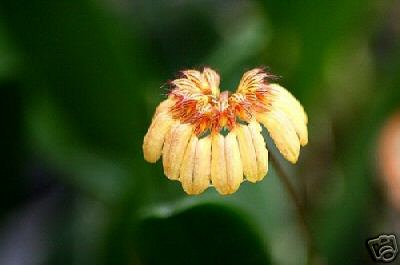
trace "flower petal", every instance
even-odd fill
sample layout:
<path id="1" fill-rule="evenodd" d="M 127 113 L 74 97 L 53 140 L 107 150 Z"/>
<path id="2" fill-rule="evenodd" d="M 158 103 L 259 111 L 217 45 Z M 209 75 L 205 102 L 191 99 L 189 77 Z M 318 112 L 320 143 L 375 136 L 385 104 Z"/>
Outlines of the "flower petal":
<path id="1" fill-rule="evenodd" d="M 206 82 L 207 82 L 210 89 L 211 94 L 215 96 L 218 96 L 219 94 L 219 90 L 220 78 L 218 74 L 213 70 L 210 68 L 205 67 L 203 71 L 203 77 Z"/>
<path id="2" fill-rule="evenodd" d="M 250 92 L 254 92 L 262 86 L 263 86 L 265 82 L 265 78 L 267 78 L 268 74 L 261 68 L 255 68 L 244 73 L 240 81 L 239 85 L 237 89 L 237 92 L 245 94 Z"/>
<path id="3" fill-rule="evenodd" d="M 170 111 L 171 107 L 175 104 L 176 100 L 175 100 L 170 97 L 165 100 L 162 101 L 157 107 L 155 113 L 153 117 L 153 120 L 158 114 L 162 113 L 166 113 Z"/>
<path id="4" fill-rule="evenodd" d="M 169 148 L 166 162 L 168 163 L 168 166 L 164 168 L 165 175 L 170 179 L 175 180 L 179 178 L 179 173 L 183 158 L 185 150 L 188 144 L 190 137 L 192 133 L 192 126 L 188 124 L 179 124 L 174 130 L 171 136 L 169 145 L 170 144 Z"/>
<path id="5" fill-rule="evenodd" d="M 204 83 L 203 77 L 200 71 L 191 69 L 186 70 L 182 71 L 182 73 L 186 78 L 194 83 L 199 89 L 202 85 L 202 83 Z"/>
<path id="6" fill-rule="evenodd" d="M 182 186 L 186 193 L 191 194 L 195 194 L 193 191 L 193 178 L 194 160 L 196 152 L 196 148 L 198 141 L 198 140 L 197 136 L 193 134 L 185 151 L 185 152 L 180 170 L 180 176 L 179 178 L 182 184 Z"/>
<path id="7" fill-rule="evenodd" d="M 229 189 L 229 193 L 233 193 L 237 191 L 240 185 L 243 180 L 243 169 L 240 155 L 239 146 L 237 141 L 235 132 L 230 132 L 225 138 L 225 158 L 226 162 L 227 182 Z"/>
<path id="8" fill-rule="evenodd" d="M 224 146 L 225 144 L 224 137 L 219 134 L 213 134 L 212 137 L 212 147 L 211 170 L 211 181 L 212 183 L 220 194 L 229 194 L 229 187 L 227 181 L 226 163 L 225 158 L 225 150 Z"/>
<path id="9" fill-rule="evenodd" d="M 165 113 L 159 113 L 153 120 L 144 138 L 143 147 L 143 151 L 145 160 L 154 164 L 160 157 L 164 141 L 166 135 L 174 121 L 171 116 Z"/>
<path id="10" fill-rule="evenodd" d="M 308 142 L 308 133 L 307 126 L 308 119 L 303 107 L 295 97 L 288 91 L 284 88 L 277 84 L 270 84 L 269 88 L 272 94 L 271 106 L 274 110 L 274 108 L 279 109 L 285 113 L 293 124 L 297 134 L 300 140 L 300 145 L 305 146 Z"/>
<path id="11" fill-rule="evenodd" d="M 250 182 L 255 182 L 258 180 L 257 171 L 256 153 L 254 148 L 251 134 L 248 127 L 245 125 L 240 124 L 240 125 L 236 127 L 237 140 L 238 140 L 241 158 L 243 169 L 244 174 Z"/>
<path id="12" fill-rule="evenodd" d="M 194 159 L 193 185 L 192 190 L 193 194 L 199 194 L 209 187 L 210 183 L 211 167 L 211 138 L 212 137 L 208 136 L 201 139 L 197 142 L 195 158 Z"/>
<path id="13" fill-rule="evenodd" d="M 293 163 L 297 162 L 300 150 L 300 144 L 294 128 L 292 123 L 285 114 L 278 110 L 274 110 L 267 113 L 257 114 L 257 120 L 263 124 L 267 129 L 271 137 L 274 141 L 278 149 L 285 158 L 289 161 Z"/>
<path id="14" fill-rule="evenodd" d="M 255 121 L 251 121 L 248 126 L 249 130 L 251 134 L 254 148 L 255 149 L 257 165 L 257 181 L 259 181 L 263 179 L 266 175 L 268 171 L 268 151 L 266 147 L 264 139 L 261 133 L 262 129 L 259 123 Z"/>
<path id="15" fill-rule="evenodd" d="M 200 93 L 201 91 L 199 86 L 194 82 L 193 81 L 186 78 L 180 78 L 172 81 L 171 83 L 174 87 L 174 89 L 182 92 L 191 93 Z"/>
<path id="16" fill-rule="evenodd" d="M 169 172 L 171 166 L 170 157 L 169 157 L 172 138 L 173 134 L 175 130 L 180 124 L 179 122 L 174 122 L 171 126 L 170 130 L 167 133 L 165 137 L 165 141 L 162 150 L 162 161 L 164 170 L 164 174 L 167 175 L 166 172 Z"/>

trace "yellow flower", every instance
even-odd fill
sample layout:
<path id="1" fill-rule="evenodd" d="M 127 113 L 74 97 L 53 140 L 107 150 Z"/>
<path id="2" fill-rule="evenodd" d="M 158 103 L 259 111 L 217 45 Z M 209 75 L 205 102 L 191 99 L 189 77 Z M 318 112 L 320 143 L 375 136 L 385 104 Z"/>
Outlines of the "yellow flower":
<path id="1" fill-rule="evenodd" d="M 269 83 L 270 75 L 260 67 L 244 73 L 236 92 L 232 94 L 226 91 L 220 92 L 219 87 L 220 77 L 215 71 L 209 68 L 204 68 L 202 72 L 195 70 L 186 70 L 181 72 L 181 77 L 170 82 L 171 89 L 167 99 L 160 103 L 156 110 L 147 133 L 144 138 L 143 149 L 144 157 L 148 162 L 155 163 L 161 156 L 165 175 L 172 180 L 179 180 L 185 192 L 189 194 L 200 194 L 210 186 L 214 186 L 220 194 L 230 194 L 235 192 L 244 180 L 255 182 L 262 180 L 268 171 L 268 153 L 263 136 L 261 124 L 266 128 L 281 154 L 290 162 L 297 163 L 301 146 L 308 144 L 307 116 L 302 106 L 296 98 L 284 88 L 277 84 Z"/>

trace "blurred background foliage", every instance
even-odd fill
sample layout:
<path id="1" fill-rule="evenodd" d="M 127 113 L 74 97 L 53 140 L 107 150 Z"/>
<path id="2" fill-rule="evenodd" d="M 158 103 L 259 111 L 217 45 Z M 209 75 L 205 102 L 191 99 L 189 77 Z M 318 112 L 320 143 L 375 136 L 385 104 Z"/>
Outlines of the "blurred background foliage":
<path id="1" fill-rule="evenodd" d="M 400 128 L 399 120 L 389 118 L 399 110 L 400 94 L 400 2 L 372 0 L 302 1 L 211 1 L 207 0 L 181 1 L 80 0 L 34 1 L 13 0 L 0 2 L 0 76 L 2 129 L 0 133 L 2 155 L 0 205 L 0 264 L 305 264 L 373 264 L 364 242 L 380 233 L 400 233 L 399 201 L 387 194 L 400 194 L 400 186 L 388 185 L 390 179 L 400 179 L 400 168 L 392 167 L 385 171 L 385 162 L 400 156 L 400 129 L 383 136 L 394 141 L 380 141 L 380 133 L 390 120 L 392 128 Z M 163 175 L 161 165 L 145 163 L 140 146 L 155 107 L 167 93 L 166 83 L 180 70 L 205 65 L 216 69 L 221 73 L 223 89 L 234 90 L 244 70 L 263 65 L 281 77 L 279 82 L 300 99 L 309 115 L 310 143 L 302 152 L 299 163 L 295 166 L 282 162 L 303 201 L 314 241 L 314 250 L 309 251 L 300 230 L 294 207 L 272 167 L 267 178 L 256 186 L 245 182 L 235 195 L 220 197 L 212 188 L 199 197 L 186 196 L 177 182 L 168 181 Z M 377 150 L 384 150 L 397 141 L 397 146 L 382 159 Z"/>

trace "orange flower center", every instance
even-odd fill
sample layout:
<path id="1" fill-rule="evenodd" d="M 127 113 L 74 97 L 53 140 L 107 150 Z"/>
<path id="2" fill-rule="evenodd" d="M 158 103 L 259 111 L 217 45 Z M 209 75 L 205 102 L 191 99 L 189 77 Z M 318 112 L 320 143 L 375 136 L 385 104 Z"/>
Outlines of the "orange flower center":
<path id="1" fill-rule="evenodd" d="M 259 100 L 265 102 L 265 95 L 268 91 L 259 91 L 249 92 L 245 95 L 236 93 L 230 95 L 229 91 L 225 91 L 217 95 L 212 94 L 210 89 L 203 88 L 201 93 L 190 93 L 176 88 L 171 91 L 170 96 L 175 100 L 175 104 L 171 108 L 171 112 L 174 118 L 179 120 L 182 123 L 191 123 L 194 127 L 194 132 L 198 135 L 208 132 L 213 133 L 218 133 L 225 128 L 230 131 L 235 127 L 238 121 L 247 122 L 251 120 L 253 111 L 266 111 L 266 104 L 260 104 L 256 102 Z"/>

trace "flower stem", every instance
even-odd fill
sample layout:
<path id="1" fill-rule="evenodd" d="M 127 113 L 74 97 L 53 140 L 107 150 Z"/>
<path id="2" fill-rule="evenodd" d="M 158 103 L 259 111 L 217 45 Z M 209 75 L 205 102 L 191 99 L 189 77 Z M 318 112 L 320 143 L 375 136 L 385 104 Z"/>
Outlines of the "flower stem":
<path id="1" fill-rule="evenodd" d="M 307 264 L 314 264 L 315 256 L 315 252 L 313 239 L 311 231 L 307 221 L 306 211 L 303 203 L 296 191 L 287 174 L 273 152 L 269 152 L 269 156 L 275 171 L 282 183 L 288 194 L 290 199 L 294 205 L 297 214 L 297 218 L 304 237 L 306 241 L 307 255 Z"/>

